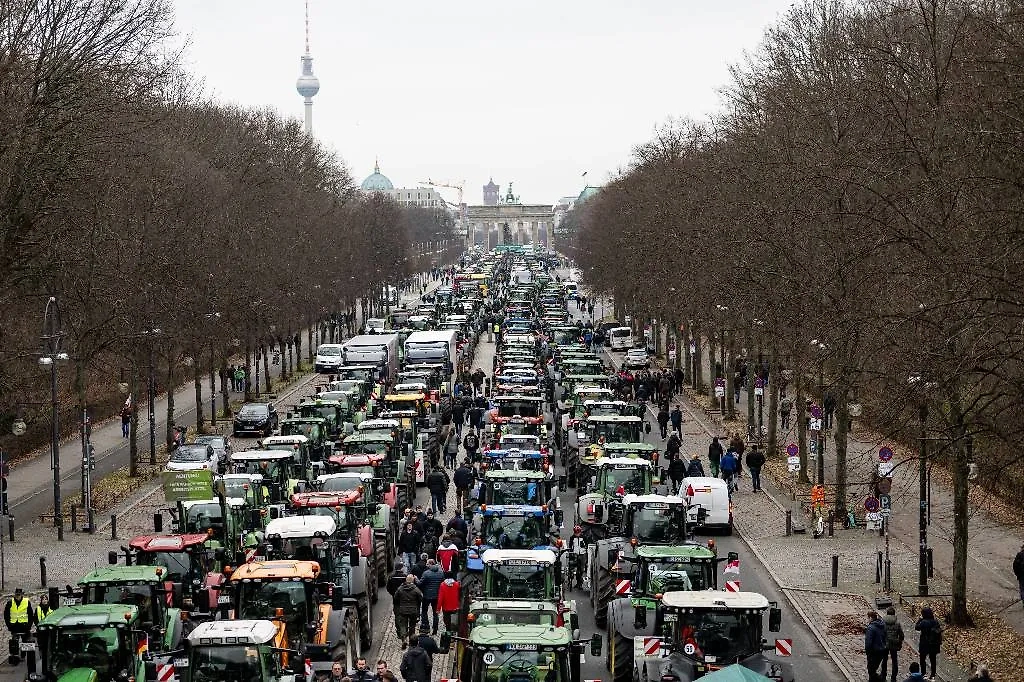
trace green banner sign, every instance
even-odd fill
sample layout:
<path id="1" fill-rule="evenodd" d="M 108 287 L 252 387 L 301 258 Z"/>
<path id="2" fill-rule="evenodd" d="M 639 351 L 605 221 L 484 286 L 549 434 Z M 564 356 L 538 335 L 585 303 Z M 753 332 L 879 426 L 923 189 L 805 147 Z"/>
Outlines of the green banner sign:
<path id="1" fill-rule="evenodd" d="M 164 471 L 162 475 L 162 481 L 165 499 L 169 502 L 212 499 L 212 471 L 208 469 L 180 471 Z"/>

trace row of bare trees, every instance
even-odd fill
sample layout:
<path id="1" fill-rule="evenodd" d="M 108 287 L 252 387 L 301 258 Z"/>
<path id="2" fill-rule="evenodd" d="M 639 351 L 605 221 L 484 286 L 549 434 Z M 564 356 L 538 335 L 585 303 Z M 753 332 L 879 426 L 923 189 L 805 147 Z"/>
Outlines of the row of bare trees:
<path id="1" fill-rule="evenodd" d="M 60 372 L 62 423 L 73 430 L 82 406 L 91 405 L 94 419 L 116 413 L 125 397 L 117 389 L 124 384 L 137 401 L 152 366 L 162 388 L 193 378 L 200 400 L 204 375 L 213 380 L 234 356 L 252 358 L 259 347 L 294 347 L 294 358 L 301 357 L 301 330 L 307 330 L 306 351 L 311 353 L 318 320 L 347 310 L 382 282 L 398 283 L 421 267 L 410 246 L 431 229 L 385 196 L 358 193 L 341 159 L 304 133 L 300 124 L 275 112 L 220 105 L 202 97 L 166 44 L 173 28 L 170 0 L 31 0 L 0 4 L 0 444 L 15 455 L 46 439 L 46 383 L 37 365 L 45 301 L 55 295 L 63 311 L 64 345 L 72 359 Z M 17 415 L 29 421 L 30 434 L 16 441 L 8 435 Z M 451 226 L 435 225 L 432 239 L 446 238 Z M 173 400 L 168 407 L 168 422 L 173 421 Z"/>
<path id="2" fill-rule="evenodd" d="M 614 295 L 620 313 L 670 322 L 702 353 L 723 344 L 726 376 L 741 353 L 763 352 L 774 374 L 783 366 L 793 369 L 800 408 L 803 396 L 816 393 L 819 371 L 837 404 L 837 505 L 845 503 L 847 406 L 863 403 L 866 418 L 881 428 L 916 435 L 922 427 L 952 472 L 955 486 L 954 622 L 966 623 L 967 498 L 970 457 L 982 463 L 980 483 L 1019 499 L 1024 483 L 1019 453 L 1024 401 L 1024 284 L 1019 280 L 1024 236 L 1021 138 L 1024 133 L 1024 5 L 1014 1 L 930 0 L 801 0 L 767 31 L 761 44 L 731 72 L 721 113 L 707 122 L 673 120 L 636 151 L 631 165 L 562 225 L 572 233 L 566 244 L 597 288 Z M 686 367 L 693 367 L 686 342 Z"/>

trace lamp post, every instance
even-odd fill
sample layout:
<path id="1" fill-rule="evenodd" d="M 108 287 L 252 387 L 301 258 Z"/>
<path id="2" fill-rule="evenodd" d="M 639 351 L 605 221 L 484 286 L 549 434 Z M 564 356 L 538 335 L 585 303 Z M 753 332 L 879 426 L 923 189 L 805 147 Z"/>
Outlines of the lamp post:
<path id="1" fill-rule="evenodd" d="M 716 308 L 720 314 L 721 326 L 721 341 L 719 350 L 721 370 L 721 378 L 724 383 L 724 390 L 720 400 L 720 411 L 723 416 L 726 412 L 726 401 L 730 389 L 729 380 L 726 376 L 726 330 L 724 326 L 729 307 L 717 303 Z M 718 378 L 716 376 L 716 383 Z"/>
<path id="2" fill-rule="evenodd" d="M 44 312 L 42 339 L 42 348 L 39 360 L 40 367 L 49 368 L 51 393 L 51 465 L 53 476 L 54 522 L 60 542 L 64 539 L 61 491 L 58 412 L 57 375 L 57 362 L 67 361 L 69 357 L 62 349 L 63 333 L 59 307 L 56 298 L 51 296 L 48 300 Z"/>
<path id="3" fill-rule="evenodd" d="M 819 368 L 819 380 L 818 384 L 822 405 L 818 407 L 821 409 L 820 427 L 817 431 L 816 439 L 817 443 L 816 447 L 817 453 L 817 482 L 820 486 L 825 484 L 825 469 L 824 462 L 825 440 L 825 427 L 826 421 L 824 411 L 824 353 L 828 348 L 826 344 L 816 339 L 812 339 L 811 344 L 818 354 Z"/>

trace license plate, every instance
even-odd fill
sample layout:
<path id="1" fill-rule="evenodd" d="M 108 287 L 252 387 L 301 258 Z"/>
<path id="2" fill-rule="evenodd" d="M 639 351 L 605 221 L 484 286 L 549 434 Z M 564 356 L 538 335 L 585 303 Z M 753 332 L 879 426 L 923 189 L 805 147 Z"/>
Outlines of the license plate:
<path id="1" fill-rule="evenodd" d="M 230 604 L 231 600 L 230 595 L 219 595 L 217 601 L 218 604 Z"/>
<path id="2" fill-rule="evenodd" d="M 179 658 L 177 659 L 173 659 L 173 664 L 176 669 L 182 669 L 188 667 L 188 658 Z"/>
<path id="3" fill-rule="evenodd" d="M 31 652 L 36 651 L 36 646 L 35 642 L 29 642 L 21 641 L 19 645 L 19 652 Z"/>
<path id="4" fill-rule="evenodd" d="M 61 596 L 59 600 L 60 607 L 64 607 L 75 606 L 79 605 L 81 600 L 77 597 L 73 597 Z"/>

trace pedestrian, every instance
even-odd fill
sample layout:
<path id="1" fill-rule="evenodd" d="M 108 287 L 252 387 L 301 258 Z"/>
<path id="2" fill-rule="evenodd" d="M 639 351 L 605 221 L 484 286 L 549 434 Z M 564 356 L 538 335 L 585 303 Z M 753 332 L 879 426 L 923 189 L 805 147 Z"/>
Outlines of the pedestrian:
<path id="1" fill-rule="evenodd" d="M 667 430 L 670 419 L 669 412 L 664 406 L 659 409 L 657 416 L 657 424 L 658 422 L 661 437 L 664 441 L 667 437 Z"/>
<path id="2" fill-rule="evenodd" d="M 732 449 L 736 454 L 738 458 L 742 458 L 746 448 L 745 444 L 739 433 L 737 432 L 732 437 L 729 443 L 729 449 Z"/>
<path id="3" fill-rule="evenodd" d="M 129 437 L 132 412 L 131 401 L 130 397 L 124 404 L 120 413 L 121 420 L 122 436 L 124 439 Z"/>
<path id="4" fill-rule="evenodd" d="M 740 401 L 741 390 L 743 386 L 743 378 L 741 372 L 735 371 L 733 378 L 733 383 L 734 401 L 737 405 Z"/>
<path id="5" fill-rule="evenodd" d="M 235 387 L 236 392 L 241 392 L 246 390 L 247 386 L 247 375 L 245 369 L 239 366 L 234 369 Z"/>
<path id="6" fill-rule="evenodd" d="M 390 670 L 387 662 L 383 659 L 378 659 L 376 666 L 376 675 L 379 681 L 383 682 L 385 675 L 391 675 L 394 679 L 394 674 Z"/>
<path id="7" fill-rule="evenodd" d="M 439 539 L 432 529 L 428 527 L 425 532 L 421 543 L 420 550 L 421 554 L 425 554 L 429 557 L 434 557 L 438 551 L 439 545 Z"/>
<path id="8" fill-rule="evenodd" d="M 682 414 L 679 403 L 674 405 L 674 407 L 670 414 L 670 420 L 673 430 L 681 433 L 682 419 Z"/>
<path id="9" fill-rule="evenodd" d="M 701 460 L 697 454 L 693 454 L 688 465 L 687 464 L 685 475 L 687 477 L 704 477 L 705 475 Z"/>
<path id="10" fill-rule="evenodd" d="M 350 677 L 353 682 L 377 682 L 376 674 L 369 670 L 367 660 L 363 657 L 359 657 L 356 662 L 356 666 L 355 670 L 351 672 Z"/>
<path id="11" fill-rule="evenodd" d="M 781 402 L 780 406 L 781 422 L 782 428 L 788 430 L 790 427 L 790 417 L 793 406 L 793 400 L 786 396 Z"/>
<path id="12" fill-rule="evenodd" d="M 670 461 L 668 469 L 669 478 L 671 479 L 672 493 L 676 494 L 680 487 L 683 479 L 687 473 L 687 466 L 681 457 L 677 456 Z"/>
<path id="13" fill-rule="evenodd" d="M 459 450 L 459 434 L 461 431 L 461 422 L 456 420 L 456 433 L 450 433 L 446 441 L 444 455 L 444 464 L 445 468 L 455 469 Z"/>
<path id="14" fill-rule="evenodd" d="M 892 682 L 896 682 L 898 671 L 898 655 L 904 643 L 905 635 L 901 625 L 896 616 L 895 607 L 889 606 L 883 619 L 886 635 L 886 643 L 887 655 L 882 659 L 880 676 L 883 681 L 887 675 L 887 666 L 890 659 L 892 664 L 891 675 Z"/>
<path id="15" fill-rule="evenodd" d="M 408 648 L 403 656 L 400 666 L 400 672 L 405 682 L 431 682 L 432 666 L 431 658 L 419 644 L 418 638 L 415 633 L 411 633 L 408 639 Z M 402 648 L 406 649 L 406 641 L 402 642 Z"/>
<path id="16" fill-rule="evenodd" d="M 722 458 L 720 464 L 722 478 L 726 481 L 730 494 L 738 489 L 738 482 L 735 481 L 738 467 L 738 458 L 733 450 L 729 449 Z"/>
<path id="17" fill-rule="evenodd" d="M 708 455 L 711 475 L 713 477 L 719 477 L 720 463 L 723 454 L 723 448 L 719 440 L 719 437 L 715 436 L 709 447 Z"/>
<path id="18" fill-rule="evenodd" d="M 669 459 L 672 459 L 678 457 L 681 449 L 681 439 L 679 433 L 674 430 L 669 436 L 666 446 L 666 452 Z"/>
<path id="19" fill-rule="evenodd" d="M 388 578 L 385 587 L 387 592 L 393 597 L 394 597 L 396 591 L 405 581 L 406 572 L 404 563 L 401 561 L 396 561 L 394 565 L 394 569 Z"/>
<path id="20" fill-rule="evenodd" d="M 921 682 L 925 679 L 921 672 L 920 664 L 916 661 L 909 664 L 909 674 L 904 682 Z"/>
<path id="21" fill-rule="evenodd" d="M 1020 550 L 1015 557 L 1012 566 L 1013 572 L 1018 582 L 1020 597 L 1023 605 L 1024 603 L 1024 545 L 1022 545 Z"/>
<path id="22" fill-rule="evenodd" d="M 465 450 L 470 461 L 477 461 L 477 450 L 479 447 L 480 442 L 476 432 L 476 425 L 473 425 L 464 438 L 462 443 Z M 477 408 L 473 408 L 470 414 L 475 414 Z"/>
<path id="23" fill-rule="evenodd" d="M 418 582 L 423 598 L 421 604 L 421 626 L 426 627 L 428 623 L 427 613 L 429 608 L 432 614 L 432 633 L 436 634 L 438 623 L 437 599 L 440 586 L 445 578 L 443 572 L 434 559 L 427 559 L 426 568 Z"/>
<path id="24" fill-rule="evenodd" d="M 920 632 L 918 651 L 922 676 L 927 676 L 929 669 L 925 662 L 931 662 L 931 672 L 930 679 L 934 679 L 936 674 L 936 658 L 941 649 L 942 637 L 942 625 L 935 617 L 933 611 L 929 606 L 922 609 L 921 617 L 915 625 L 915 630 Z"/>
<path id="25" fill-rule="evenodd" d="M 457 559 L 460 551 L 457 546 L 453 541 L 452 531 L 448 531 L 445 535 L 435 554 L 437 560 L 443 572 L 447 575 L 453 575 L 457 570 Z"/>
<path id="26" fill-rule="evenodd" d="M 444 529 L 441 523 L 436 517 L 435 513 L 431 510 L 429 510 L 426 515 L 426 519 L 422 524 L 421 534 L 425 535 L 432 534 L 438 541 L 444 533 Z M 436 552 L 436 546 L 434 550 Z"/>
<path id="27" fill-rule="evenodd" d="M 343 666 L 340 662 L 335 661 L 331 667 L 329 677 L 327 678 L 328 682 L 343 682 L 343 680 L 347 679 Z"/>
<path id="28" fill-rule="evenodd" d="M 447 483 L 440 469 L 435 469 L 430 472 L 426 479 L 426 486 L 431 496 L 431 511 L 438 512 L 444 510 L 444 499 L 447 489 Z"/>
<path id="29" fill-rule="evenodd" d="M 755 493 L 761 491 L 761 481 L 760 477 L 761 471 L 765 463 L 765 455 L 755 443 L 746 457 L 746 464 L 750 472 L 752 484 L 752 489 Z"/>
<path id="30" fill-rule="evenodd" d="M 419 558 L 410 571 L 411 574 L 418 580 L 427 569 L 427 565 L 428 555 L 425 553 L 421 553 Z"/>
<path id="31" fill-rule="evenodd" d="M 866 662 L 868 673 L 868 682 L 881 682 L 881 678 L 878 673 L 878 669 L 887 656 L 886 635 L 885 625 L 876 612 L 871 610 L 868 614 L 868 624 L 865 631 L 865 646 Z"/>
<path id="32" fill-rule="evenodd" d="M 417 640 L 417 644 L 424 649 L 431 659 L 432 662 L 434 655 L 441 653 L 438 645 L 425 626 L 421 625 L 419 629 Z"/>
<path id="33" fill-rule="evenodd" d="M 453 531 L 460 536 L 463 541 L 467 541 L 468 525 L 463 516 L 463 511 L 460 509 L 456 509 L 455 514 L 451 520 L 447 523 L 447 530 Z M 452 537 L 453 541 L 457 541 L 458 538 Z"/>
<path id="34" fill-rule="evenodd" d="M 44 592 L 40 597 L 40 601 L 35 613 L 35 622 L 37 625 L 45 619 L 54 609 L 49 605 L 48 594 Z"/>
<path id="35" fill-rule="evenodd" d="M 398 539 L 398 551 L 402 553 L 405 565 L 410 571 L 416 562 L 417 556 L 422 539 L 420 535 L 415 529 L 414 524 L 410 521 L 406 523 Z"/>
<path id="36" fill-rule="evenodd" d="M 452 631 L 454 628 L 452 615 L 459 612 L 461 601 L 461 583 L 453 577 L 454 574 L 450 574 L 439 587 L 437 601 L 437 609 L 441 612 L 446 631 Z"/>
<path id="37" fill-rule="evenodd" d="M 461 517 L 461 513 L 465 508 L 469 501 L 470 492 L 475 482 L 476 477 L 474 469 L 470 465 L 468 459 L 456 470 L 453 476 L 453 481 L 456 487 L 457 497 L 456 516 Z"/>
<path id="38" fill-rule="evenodd" d="M 29 599 L 25 596 L 23 588 L 19 587 L 15 589 L 14 596 L 6 603 L 4 611 L 5 622 L 11 635 L 9 646 L 9 663 L 16 666 L 20 661 L 20 639 L 29 637 L 33 615 L 33 611 Z"/>
<path id="39" fill-rule="evenodd" d="M 396 590 L 393 600 L 393 608 L 395 616 L 396 633 L 401 642 L 404 649 L 407 638 L 415 635 L 415 629 L 420 616 L 423 594 L 416 584 L 416 577 L 410 574 L 405 577 L 405 582 Z"/>

